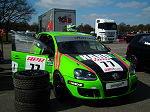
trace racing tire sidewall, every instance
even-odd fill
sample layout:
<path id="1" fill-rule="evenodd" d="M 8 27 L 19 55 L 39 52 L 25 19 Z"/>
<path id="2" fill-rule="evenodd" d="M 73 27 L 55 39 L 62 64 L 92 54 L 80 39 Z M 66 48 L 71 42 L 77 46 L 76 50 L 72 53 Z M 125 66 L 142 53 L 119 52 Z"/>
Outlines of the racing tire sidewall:
<path id="1" fill-rule="evenodd" d="M 13 83 L 15 88 L 21 89 L 25 89 L 29 90 L 30 89 L 41 89 L 49 86 L 50 84 L 49 73 L 46 71 L 34 71 L 26 70 L 24 71 L 16 72 L 14 75 Z"/>
<path id="2" fill-rule="evenodd" d="M 50 100 L 50 89 L 48 86 L 47 88 L 32 90 L 28 90 L 16 89 L 15 87 L 15 101 L 16 101 L 24 103 L 35 103 L 33 104 L 38 103 L 46 103 L 47 101 L 47 104 Z"/>
<path id="3" fill-rule="evenodd" d="M 49 110 L 49 104 L 43 103 L 38 104 L 30 103 L 24 103 L 16 101 L 15 102 L 15 108 L 16 112 L 48 112 Z"/>

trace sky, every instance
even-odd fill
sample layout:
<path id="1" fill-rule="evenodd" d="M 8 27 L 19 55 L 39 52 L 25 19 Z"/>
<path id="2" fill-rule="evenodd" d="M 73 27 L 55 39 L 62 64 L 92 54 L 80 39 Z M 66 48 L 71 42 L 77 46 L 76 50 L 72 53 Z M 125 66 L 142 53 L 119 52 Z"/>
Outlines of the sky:
<path id="1" fill-rule="evenodd" d="M 38 23 L 38 16 L 39 16 L 44 13 L 53 8 L 72 9 L 76 10 L 76 23 L 77 25 L 84 24 L 88 24 L 94 27 L 95 23 L 95 19 L 100 18 L 112 19 L 116 21 L 117 24 L 119 24 L 122 22 L 123 22 L 132 26 L 133 25 L 146 24 L 150 24 L 150 0 L 27 0 L 29 4 L 33 6 L 34 9 L 35 7 L 36 12 L 32 17 L 30 24 L 34 23 L 34 22 Z"/>

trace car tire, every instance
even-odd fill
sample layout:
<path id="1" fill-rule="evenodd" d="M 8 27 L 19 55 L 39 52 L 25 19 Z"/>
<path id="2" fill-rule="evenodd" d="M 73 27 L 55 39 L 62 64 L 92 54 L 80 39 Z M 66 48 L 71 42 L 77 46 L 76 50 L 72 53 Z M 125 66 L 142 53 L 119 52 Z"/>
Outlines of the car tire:
<path id="1" fill-rule="evenodd" d="M 55 71 L 53 78 L 53 88 L 55 96 L 59 101 L 63 101 L 68 99 L 66 98 L 69 98 L 70 94 L 69 96 L 69 90 L 67 88 L 63 77 L 59 71 Z"/>
<path id="2" fill-rule="evenodd" d="M 50 85 L 49 80 L 49 73 L 47 71 L 41 70 L 27 70 L 23 71 L 17 72 L 14 74 L 14 81 L 13 79 L 14 87 L 20 89 L 25 89 L 23 90 L 28 89 L 29 91 L 29 89 L 33 90 L 31 89 L 39 89 L 47 87 Z"/>
<path id="3" fill-rule="evenodd" d="M 46 103 L 47 102 L 48 103 L 50 99 L 50 88 L 48 87 L 46 88 L 33 90 L 29 90 L 15 89 L 15 101 L 25 103 L 33 103 L 31 104 L 35 103 L 33 104 L 40 103 Z"/>

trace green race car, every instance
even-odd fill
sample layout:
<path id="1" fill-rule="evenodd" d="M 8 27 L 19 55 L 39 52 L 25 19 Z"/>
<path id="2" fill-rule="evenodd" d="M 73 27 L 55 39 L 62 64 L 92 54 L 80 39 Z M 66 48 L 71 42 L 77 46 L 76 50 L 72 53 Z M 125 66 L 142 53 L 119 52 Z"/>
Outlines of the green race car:
<path id="1" fill-rule="evenodd" d="M 18 71 L 27 70 L 45 70 L 49 72 L 50 76 L 50 81 L 53 86 L 53 88 L 56 98 L 61 99 L 65 98 L 68 93 L 75 97 L 83 99 L 99 99 L 112 98 L 126 95 L 131 93 L 136 90 L 137 77 L 135 72 L 134 65 L 125 59 L 118 55 L 112 52 L 100 42 L 97 42 L 93 36 L 86 34 L 82 33 L 70 32 L 43 32 L 39 33 L 36 39 L 27 38 L 23 39 L 20 39 L 20 35 L 15 36 L 13 45 L 12 58 L 12 70 L 13 74 Z M 27 46 L 26 49 L 20 47 L 24 47 Z M 21 43 L 26 42 L 26 45 Z"/>

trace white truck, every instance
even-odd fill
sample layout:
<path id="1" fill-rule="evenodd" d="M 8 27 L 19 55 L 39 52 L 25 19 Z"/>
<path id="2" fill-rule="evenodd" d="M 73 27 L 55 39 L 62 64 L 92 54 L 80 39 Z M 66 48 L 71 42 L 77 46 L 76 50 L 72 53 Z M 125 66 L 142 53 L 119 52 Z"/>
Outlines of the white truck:
<path id="1" fill-rule="evenodd" d="M 50 10 L 39 16 L 38 20 L 39 24 L 39 32 L 46 32 L 61 31 L 65 30 L 68 28 L 66 27 L 68 24 L 72 24 L 76 25 L 76 10 L 66 9 L 64 9 L 54 8 Z"/>
<path id="2" fill-rule="evenodd" d="M 97 39 L 101 40 L 103 42 L 112 42 L 116 41 L 117 37 L 117 26 L 115 21 L 110 19 L 102 19 L 98 18 L 97 20 L 96 18 L 95 28 L 95 32 L 97 36 Z"/>

